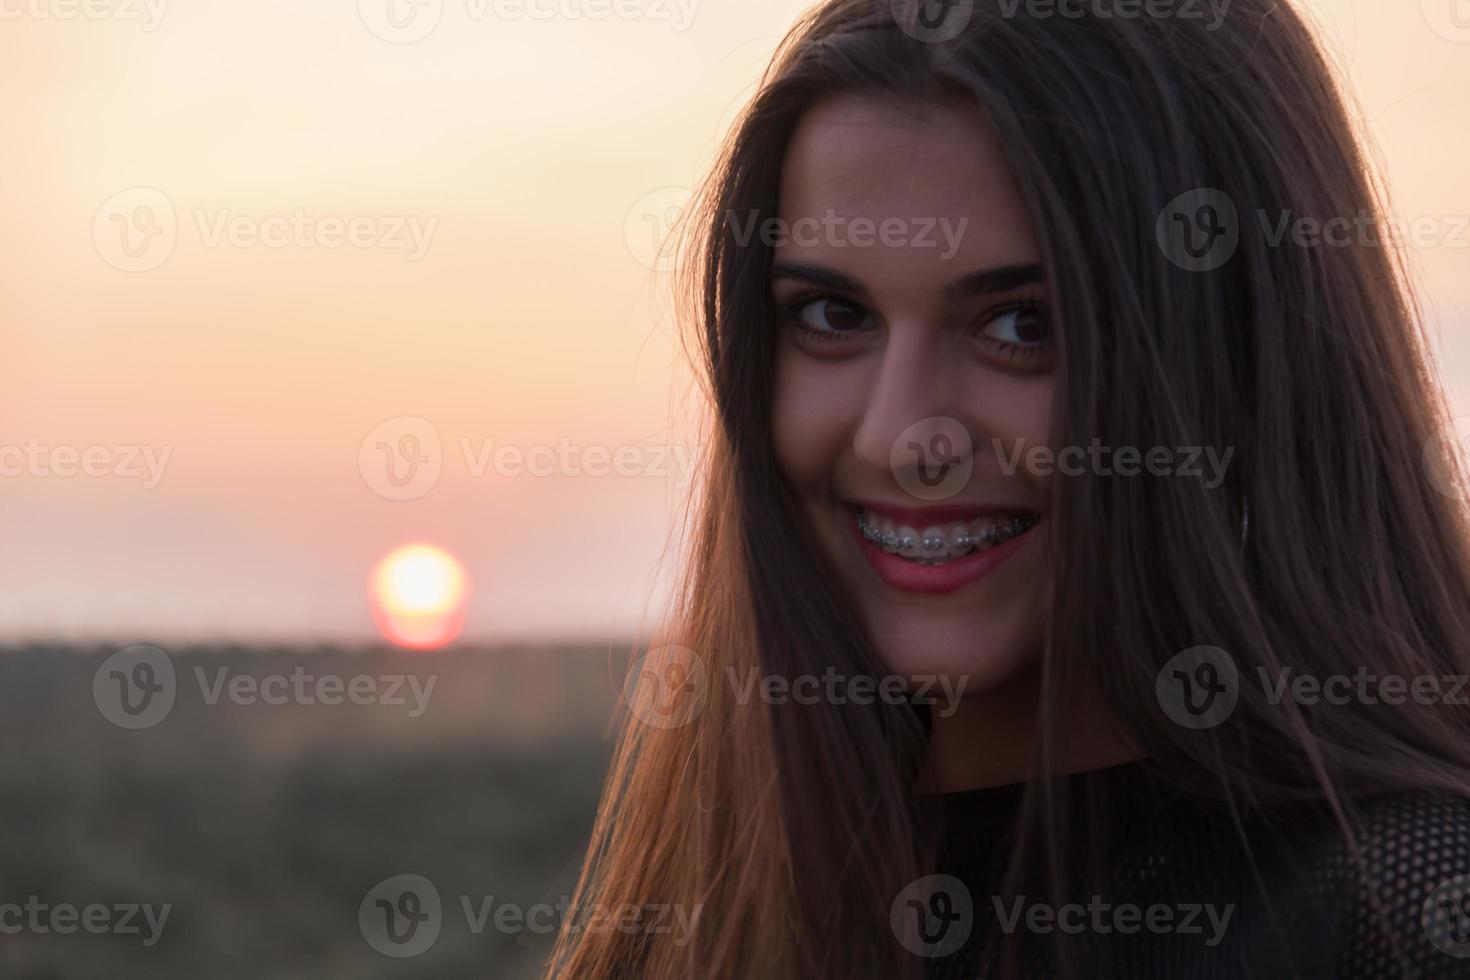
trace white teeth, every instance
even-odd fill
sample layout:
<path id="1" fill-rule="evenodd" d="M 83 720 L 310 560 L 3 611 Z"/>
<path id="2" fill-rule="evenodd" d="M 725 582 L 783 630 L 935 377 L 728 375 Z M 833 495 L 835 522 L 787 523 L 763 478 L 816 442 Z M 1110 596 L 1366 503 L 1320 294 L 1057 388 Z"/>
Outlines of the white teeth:
<path id="1" fill-rule="evenodd" d="M 890 520 L 884 519 L 879 519 L 875 526 L 879 536 L 878 543 L 883 550 L 889 553 L 897 553 L 899 549 L 899 540 L 894 523 Z"/>
<path id="2" fill-rule="evenodd" d="M 971 540 L 975 550 L 980 551 L 987 550 L 995 545 L 999 539 L 998 526 L 994 521 L 987 519 L 982 519 L 971 522 L 970 529 Z"/>
<path id="3" fill-rule="evenodd" d="M 957 557 L 969 553 L 973 548 L 973 540 L 970 534 L 969 526 L 964 524 L 952 524 L 947 527 L 944 533 L 949 545 L 948 554 Z"/>
<path id="4" fill-rule="evenodd" d="M 974 551 L 984 551 L 1020 535 L 1035 525 L 1039 518 L 1031 514 L 998 520 L 983 518 L 967 523 L 927 526 L 920 531 L 909 525 L 899 525 L 887 518 L 859 511 L 857 517 L 859 531 L 865 539 L 886 552 L 923 564 L 938 564 Z"/>

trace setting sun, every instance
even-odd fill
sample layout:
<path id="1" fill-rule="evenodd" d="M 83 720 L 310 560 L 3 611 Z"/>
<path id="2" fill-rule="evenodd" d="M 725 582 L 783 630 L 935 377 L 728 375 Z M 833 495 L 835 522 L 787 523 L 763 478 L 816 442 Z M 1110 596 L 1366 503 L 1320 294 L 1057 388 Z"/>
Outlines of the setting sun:
<path id="1" fill-rule="evenodd" d="M 370 586 L 375 620 L 385 636 L 397 645 L 413 649 L 432 649 L 444 646 L 456 637 L 463 625 L 467 578 L 462 565 L 446 551 L 430 545 L 414 544 L 400 547 L 381 560 L 373 571 Z"/>

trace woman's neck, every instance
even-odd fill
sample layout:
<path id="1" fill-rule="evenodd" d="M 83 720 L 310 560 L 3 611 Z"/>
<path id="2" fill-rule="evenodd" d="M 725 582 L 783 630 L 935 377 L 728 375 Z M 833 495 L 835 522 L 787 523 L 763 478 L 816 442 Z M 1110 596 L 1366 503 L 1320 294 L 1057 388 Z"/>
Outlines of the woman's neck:
<path id="1" fill-rule="evenodd" d="M 926 793 L 947 793 L 1009 785 L 1031 779 L 1037 750 L 1039 677 L 1027 675 L 985 692 L 968 696 L 954 705 L 946 705 L 947 716 L 936 710 L 931 717 L 931 735 L 919 789 Z M 1072 698 L 1056 711 L 1056 727 L 1045 775 L 1060 776 L 1100 769 L 1141 759 L 1147 753 L 1120 733 L 1098 696 Z"/>

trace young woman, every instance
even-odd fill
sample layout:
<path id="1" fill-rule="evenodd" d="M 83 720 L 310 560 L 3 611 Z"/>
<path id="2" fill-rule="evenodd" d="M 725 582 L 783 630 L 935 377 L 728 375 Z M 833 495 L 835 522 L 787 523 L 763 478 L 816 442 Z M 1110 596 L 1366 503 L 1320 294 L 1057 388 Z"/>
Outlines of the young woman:
<path id="1" fill-rule="evenodd" d="M 1342 100 L 1302 20 L 1281 0 L 1235 0 L 1221 16 L 1189 16 L 1195 4 L 1088 3 L 1080 16 L 1043 16 L 1036 4 L 830 0 L 806 17 L 784 44 L 705 192 L 693 264 L 715 427 L 684 603 L 667 643 L 647 656 L 629 686 L 633 714 L 610 778 L 576 904 L 562 935 L 549 975 L 574 978 L 1323 977 L 1470 977 L 1470 558 L 1462 490 L 1415 311 Z M 678 911 L 688 930 L 657 929 L 653 907 Z"/>

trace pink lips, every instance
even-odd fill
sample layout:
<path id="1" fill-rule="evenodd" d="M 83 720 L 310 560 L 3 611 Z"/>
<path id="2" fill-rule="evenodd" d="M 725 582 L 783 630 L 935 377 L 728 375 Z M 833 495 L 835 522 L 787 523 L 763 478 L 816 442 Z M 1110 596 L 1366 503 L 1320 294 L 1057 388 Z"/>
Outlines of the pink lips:
<path id="1" fill-rule="evenodd" d="M 882 580 L 896 590 L 924 594 L 944 594 L 956 591 L 987 576 L 1026 546 L 1031 536 L 1030 530 L 995 547 L 933 565 L 922 565 L 888 553 L 864 538 L 854 519 L 849 524 L 860 548 Z M 874 505 L 866 508 L 869 512 L 919 528 L 958 521 L 968 521 L 983 517 L 1007 517 L 1025 512 L 1018 508 L 946 507 L 911 509 Z"/>

